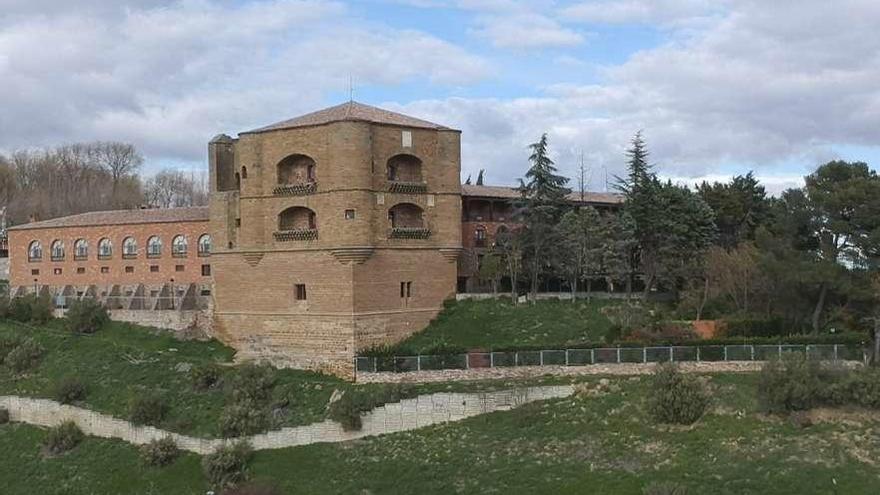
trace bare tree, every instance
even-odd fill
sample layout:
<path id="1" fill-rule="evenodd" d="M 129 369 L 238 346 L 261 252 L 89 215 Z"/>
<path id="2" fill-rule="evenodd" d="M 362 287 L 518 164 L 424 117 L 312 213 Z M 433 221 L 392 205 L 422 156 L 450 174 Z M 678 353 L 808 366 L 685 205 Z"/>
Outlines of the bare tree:
<path id="1" fill-rule="evenodd" d="M 143 163 L 143 157 L 140 153 L 132 144 L 117 142 L 98 142 L 88 145 L 88 150 L 95 163 L 109 172 L 112 179 L 112 198 L 116 202 L 119 192 L 119 184 L 126 178 L 136 175 Z"/>
<path id="2" fill-rule="evenodd" d="M 207 182 L 203 174 L 186 173 L 182 171 L 171 169 L 166 169 L 159 172 L 145 182 L 144 189 L 145 197 L 149 205 L 165 208 L 177 207 L 198 206 L 207 204 L 208 195 Z"/>

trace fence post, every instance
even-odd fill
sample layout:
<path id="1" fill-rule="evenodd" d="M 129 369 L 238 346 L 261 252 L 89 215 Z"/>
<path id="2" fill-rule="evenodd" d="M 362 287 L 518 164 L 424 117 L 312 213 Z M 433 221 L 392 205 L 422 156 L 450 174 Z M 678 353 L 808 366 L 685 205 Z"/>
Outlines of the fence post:
<path id="1" fill-rule="evenodd" d="M 700 346 L 696 346 L 696 361 L 699 362 L 701 361 L 700 350 Z"/>
<path id="2" fill-rule="evenodd" d="M 723 346 L 724 361 L 727 362 L 728 360 L 728 348 L 725 344 L 725 346 Z"/>
<path id="3" fill-rule="evenodd" d="M 465 353 L 465 369 L 469 369 L 470 368 L 469 363 L 469 354 L 467 353 Z"/>
<path id="4" fill-rule="evenodd" d="M 519 366 L 518 359 L 518 351 L 516 351 L 515 354 L 515 366 Z"/>
<path id="5" fill-rule="evenodd" d="M 839 359 L 838 354 L 838 345 L 840 344 L 834 344 L 833 347 L 833 357 L 834 361 L 837 361 Z"/>
<path id="6" fill-rule="evenodd" d="M 751 361 L 755 361 L 755 347 L 753 343 L 751 346 L 750 344 L 751 360 Z"/>
<path id="7" fill-rule="evenodd" d="M 591 359 L 591 363 L 589 364 L 596 364 L 595 361 L 595 349 L 593 348 L 590 349 Z"/>
<path id="8" fill-rule="evenodd" d="M 490 368 L 494 368 L 494 352 L 490 351 Z"/>
<path id="9" fill-rule="evenodd" d="M 778 358 L 780 358 L 781 360 L 782 354 L 782 345 L 780 344 L 778 344 Z"/>
<path id="10" fill-rule="evenodd" d="M 621 350 L 619 346 L 617 349 L 617 363 L 620 364 L 621 362 Z"/>
<path id="11" fill-rule="evenodd" d="M 378 372 L 377 371 L 377 363 L 378 359 L 379 358 L 375 357 L 373 359 L 373 365 L 374 373 Z"/>
<path id="12" fill-rule="evenodd" d="M 643 347 L 643 363 L 647 363 L 647 348 L 645 347 Z"/>
<path id="13" fill-rule="evenodd" d="M 568 366 L 569 366 L 569 351 L 567 348 L 565 351 L 565 365 Z"/>
<path id="14" fill-rule="evenodd" d="M 671 345 L 669 348 L 669 356 L 670 362 L 674 362 L 674 355 L 673 351 L 674 349 Z"/>
<path id="15" fill-rule="evenodd" d="M 417 355 L 417 371 L 421 371 L 421 354 Z"/>
<path id="16" fill-rule="evenodd" d="M 544 365 L 543 352 L 545 351 L 541 350 L 539 352 L 539 360 L 540 366 L 542 366 Z"/>

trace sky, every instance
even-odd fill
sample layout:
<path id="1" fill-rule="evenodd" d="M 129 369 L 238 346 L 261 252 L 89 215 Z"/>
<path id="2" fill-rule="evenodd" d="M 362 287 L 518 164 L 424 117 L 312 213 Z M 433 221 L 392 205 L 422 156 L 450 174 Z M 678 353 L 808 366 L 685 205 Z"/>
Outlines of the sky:
<path id="1" fill-rule="evenodd" d="M 590 190 L 601 190 L 625 169 L 625 150 L 635 132 L 643 131 L 656 172 L 681 183 L 723 179 L 753 170 L 772 192 L 796 185 L 819 164 L 838 158 L 880 164 L 880 2 L 873 0 L 358 0 L 0 0 L 0 152 L 82 141 L 109 140 L 132 142 L 146 154 L 146 173 L 169 167 L 198 171 L 206 169 L 206 143 L 213 135 L 237 133 L 349 100 L 351 87 L 355 100 L 419 117 L 462 130 L 462 179 L 485 168 L 487 184 L 515 184 L 528 167 L 528 145 L 547 132 L 553 157 L 562 173 L 574 178 L 583 162 Z"/>

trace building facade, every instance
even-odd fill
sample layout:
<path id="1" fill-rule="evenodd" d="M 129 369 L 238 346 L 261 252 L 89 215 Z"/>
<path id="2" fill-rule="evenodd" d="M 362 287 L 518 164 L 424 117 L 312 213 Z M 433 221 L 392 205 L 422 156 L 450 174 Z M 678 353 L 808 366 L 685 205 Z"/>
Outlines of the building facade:
<path id="1" fill-rule="evenodd" d="M 239 135 L 237 140 L 221 134 L 209 144 L 211 195 L 210 229 L 214 238 L 214 331 L 243 355 L 264 358 L 293 367 L 326 369 L 339 374 L 351 373 L 355 353 L 372 346 L 395 342 L 426 326 L 456 289 L 456 261 L 461 248 L 460 131 L 352 102 Z"/>

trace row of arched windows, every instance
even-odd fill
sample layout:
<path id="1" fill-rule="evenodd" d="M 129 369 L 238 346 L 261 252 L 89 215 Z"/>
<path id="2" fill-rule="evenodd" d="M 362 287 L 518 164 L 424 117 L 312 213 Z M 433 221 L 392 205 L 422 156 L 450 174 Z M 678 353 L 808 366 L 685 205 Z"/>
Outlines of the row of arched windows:
<path id="1" fill-rule="evenodd" d="M 178 235 L 172 238 L 171 247 L 172 257 L 186 257 L 188 253 L 188 238 L 184 235 Z M 147 239 L 146 248 L 146 256 L 152 258 L 161 257 L 163 248 L 163 242 L 160 236 L 152 236 Z M 138 256 L 138 241 L 130 236 L 123 239 L 122 246 L 122 258 L 133 258 Z M 87 240 L 82 238 L 75 241 L 73 245 L 74 260 L 87 260 L 89 255 L 89 244 Z M 97 244 L 97 255 L 99 259 L 110 259 L 113 254 L 113 242 L 108 238 L 101 238 Z M 66 254 L 64 240 L 56 240 L 51 243 L 50 254 L 52 261 L 64 261 Z M 43 256 L 43 247 L 40 241 L 34 240 L 28 245 L 28 261 L 41 261 Z M 198 256 L 208 256 L 211 251 L 211 238 L 209 234 L 203 234 L 198 239 Z"/>
<path id="2" fill-rule="evenodd" d="M 310 157 L 302 154 L 293 154 L 280 161 L 276 166 L 277 184 L 284 185 L 311 183 L 316 181 L 316 161 Z M 408 154 L 399 154 L 392 157 L 387 161 L 386 168 L 387 179 L 391 181 L 418 182 L 422 181 L 422 162 L 418 157 Z M 241 179 L 247 179 L 247 169 L 244 165 L 236 175 L 236 181 L 240 184 Z"/>

